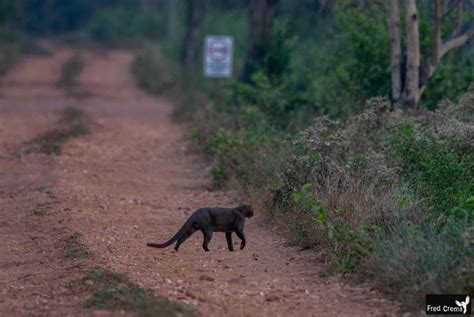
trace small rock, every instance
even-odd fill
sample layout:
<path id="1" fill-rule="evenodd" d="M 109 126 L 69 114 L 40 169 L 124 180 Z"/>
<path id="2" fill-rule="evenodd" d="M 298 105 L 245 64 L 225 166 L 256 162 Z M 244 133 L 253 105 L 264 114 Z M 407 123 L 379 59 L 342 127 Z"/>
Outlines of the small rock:
<path id="1" fill-rule="evenodd" d="M 200 280 L 205 281 L 213 281 L 216 279 L 212 277 L 207 275 L 201 275 L 200 278 Z"/>
<path id="2" fill-rule="evenodd" d="M 186 290 L 185 295 L 190 298 L 195 299 L 196 299 L 196 295 L 191 291 L 190 290 Z"/>
<path id="3" fill-rule="evenodd" d="M 277 295 L 273 294 L 274 295 L 269 295 L 265 296 L 265 300 L 269 302 L 279 301 L 279 297 Z"/>
<path id="4" fill-rule="evenodd" d="M 237 277 L 235 278 L 230 278 L 232 279 L 228 280 L 228 283 L 239 283 L 241 280 L 241 278 L 237 278 Z"/>

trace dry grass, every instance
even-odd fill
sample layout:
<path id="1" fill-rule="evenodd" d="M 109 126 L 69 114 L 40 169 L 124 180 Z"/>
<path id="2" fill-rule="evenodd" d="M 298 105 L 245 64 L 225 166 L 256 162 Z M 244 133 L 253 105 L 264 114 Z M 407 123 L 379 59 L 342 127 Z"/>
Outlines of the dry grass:
<path id="1" fill-rule="evenodd" d="M 42 153 L 50 155 L 57 155 L 61 154 L 62 146 L 71 139 L 83 136 L 89 133 L 87 118 L 86 114 L 82 110 L 72 107 L 68 107 L 61 111 L 59 119 L 57 123 L 57 127 L 42 134 L 32 140 L 25 143 L 23 145 L 18 151 L 17 155 L 23 155 L 31 153 Z"/>

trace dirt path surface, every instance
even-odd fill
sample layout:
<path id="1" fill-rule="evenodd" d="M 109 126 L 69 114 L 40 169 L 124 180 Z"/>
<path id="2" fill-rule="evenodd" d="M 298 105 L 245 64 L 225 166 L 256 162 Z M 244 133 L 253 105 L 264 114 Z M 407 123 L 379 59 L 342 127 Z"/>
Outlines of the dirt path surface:
<path id="1" fill-rule="evenodd" d="M 224 234 L 215 233 L 210 245 L 211 252 L 206 253 L 201 249 L 202 235 L 196 234 L 183 244 L 178 255 L 171 249 L 158 250 L 145 247 L 145 242 L 161 242 L 173 235 L 193 209 L 204 206 L 235 206 L 239 202 L 235 193 L 208 190 L 210 182 L 206 162 L 190 145 L 186 138 L 186 127 L 171 121 L 172 106 L 167 100 L 151 97 L 137 89 L 129 71 L 132 55 L 126 52 L 112 52 L 108 54 L 85 53 L 85 68 L 79 79 L 80 90 L 88 92 L 88 98 L 74 99 L 54 86 L 60 75 L 60 65 L 73 53 L 64 50 L 49 57 L 30 57 L 0 81 L 0 316 L 89 315 L 95 313 L 82 306 L 88 294 L 75 293 L 63 285 L 69 281 L 79 278 L 90 268 L 99 267 L 126 274 L 131 280 L 161 296 L 187 303 L 203 316 L 380 316 L 395 314 L 397 307 L 366 288 L 347 285 L 334 278 L 320 277 L 322 269 L 314 252 L 288 247 L 282 237 L 263 227 L 258 216 L 246 223 L 247 246 L 243 251 L 227 252 Z M 40 154 L 15 155 L 22 144 L 52 127 L 59 110 L 69 106 L 80 108 L 91 117 L 91 134 L 66 142 L 61 155 L 51 156 Z M 95 255 L 84 259 L 65 258 L 61 240 L 74 233 L 79 233 L 84 243 Z"/>

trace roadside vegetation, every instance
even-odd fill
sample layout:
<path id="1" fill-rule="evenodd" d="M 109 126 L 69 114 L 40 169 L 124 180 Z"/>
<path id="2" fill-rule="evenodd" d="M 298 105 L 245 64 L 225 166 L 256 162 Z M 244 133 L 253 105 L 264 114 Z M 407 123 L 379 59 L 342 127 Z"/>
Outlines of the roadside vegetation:
<path id="1" fill-rule="evenodd" d="M 49 155 L 57 155 L 61 154 L 63 145 L 71 139 L 83 136 L 89 133 L 88 123 L 86 114 L 82 110 L 72 107 L 68 107 L 61 111 L 55 128 L 47 131 L 35 138 L 23 144 L 23 145 L 19 150 L 17 154 L 19 156 L 30 153 L 43 153 Z"/>
<path id="2" fill-rule="evenodd" d="M 390 65 L 385 1 L 374 1 L 358 8 L 349 1 L 341 1 L 330 9 L 331 17 L 317 19 L 316 34 L 306 33 L 311 20 L 288 2 L 281 5 L 289 10 L 277 17 L 264 51 L 247 79 L 226 82 L 199 79 L 200 70 L 191 71 L 184 65 L 184 78 L 175 81 L 178 116 L 190 120 L 194 137 L 213 162 L 212 173 L 215 188 L 238 183 L 246 195 L 263 204 L 270 219 L 285 228 L 291 241 L 305 248 L 313 248 L 323 251 L 325 261 L 334 272 L 347 275 L 368 277 L 408 309 L 420 309 L 426 293 L 464 293 L 473 289 L 474 281 L 471 263 L 474 256 L 474 95 L 472 64 L 472 45 L 452 52 L 445 57 L 425 89 L 418 109 L 407 111 L 396 109 L 390 101 Z M 157 47 L 145 49 L 137 55 L 134 70 L 139 64 L 141 71 L 135 73 L 139 85 L 155 94 L 169 90 L 171 69 L 176 68 L 157 53 Z M 223 29 L 236 40 L 236 52 L 245 52 L 245 39 L 240 36 L 243 29 L 233 28 L 214 15 L 232 16 L 236 25 L 245 25 L 246 13 L 237 8 L 210 8 L 202 24 L 203 34 L 211 34 L 217 29 Z M 429 37 L 433 30 L 428 12 L 433 8 L 426 2 L 420 2 L 421 51 L 427 55 L 430 49 Z M 245 70 L 245 53 L 236 54 L 237 73 Z M 168 42 L 161 46 L 171 61 L 177 50 Z M 286 24 L 300 14 L 297 24 Z"/>
<path id="3" fill-rule="evenodd" d="M 72 90 L 77 84 L 77 79 L 83 69 L 84 65 L 84 61 L 79 53 L 75 53 L 62 65 L 61 76 L 56 84 L 60 87 L 67 90 Z"/>
<path id="4" fill-rule="evenodd" d="M 18 60 L 19 56 L 19 50 L 17 45 L 4 45 L 3 46 L 1 42 L 0 45 L 2 45 L 2 49 L 0 53 L 0 76 L 4 74 L 16 64 Z"/>
<path id="5" fill-rule="evenodd" d="M 64 250 L 64 258 L 79 258 L 86 257 L 94 255 L 81 240 L 83 238 L 79 232 L 76 232 L 69 236 L 68 236 L 61 240 L 61 246 Z"/>
<path id="6" fill-rule="evenodd" d="M 164 298 L 155 297 L 150 290 L 145 289 L 132 282 L 125 276 L 121 274 L 106 270 L 97 270 L 87 272 L 82 279 L 68 283 L 68 287 L 86 289 L 92 294 L 85 304 L 86 308 L 105 309 L 113 311 L 123 311 L 131 312 L 141 317 L 156 316 L 194 316 L 193 311 L 184 305 L 173 302 Z"/>
<path id="7" fill-rule="evenodd" d="M 168 60 L 157 45 L 148 45 L 137 54 L 136 55 L 131 70 L 137 80 L 140 87 L 154 94 L 171 94 L 179 85 L 180 77 L 179 68 Z M 161 74 L 158 77 L 157 74 Z"/>
<path id="8" fill-rule="evenodd" d="M 17 63 L 20 57 L 21 49 L 21 42 L 20 37 L 16 33 L 11 31 L 0 23 L 0 76 L 5 74 L 9 70 Z"/>

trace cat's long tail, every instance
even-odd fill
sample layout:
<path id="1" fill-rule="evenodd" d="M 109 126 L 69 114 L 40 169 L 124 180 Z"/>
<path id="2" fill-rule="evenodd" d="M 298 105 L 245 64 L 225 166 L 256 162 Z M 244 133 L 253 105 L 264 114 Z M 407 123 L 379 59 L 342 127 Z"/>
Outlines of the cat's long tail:
<path id="1" fill-rule="evenodd" d="M 147 243 L 148 248 L 149 247 L 160 248 L 164 248 L 172 244 L 177 240 L 186 234 L 187 231 L 189 230 L 193 223 L 193 221 L 190 217 L 183 225 L 179 230 L 171 239 L 166 242 L 161 244 L 153 243 Z"/>

